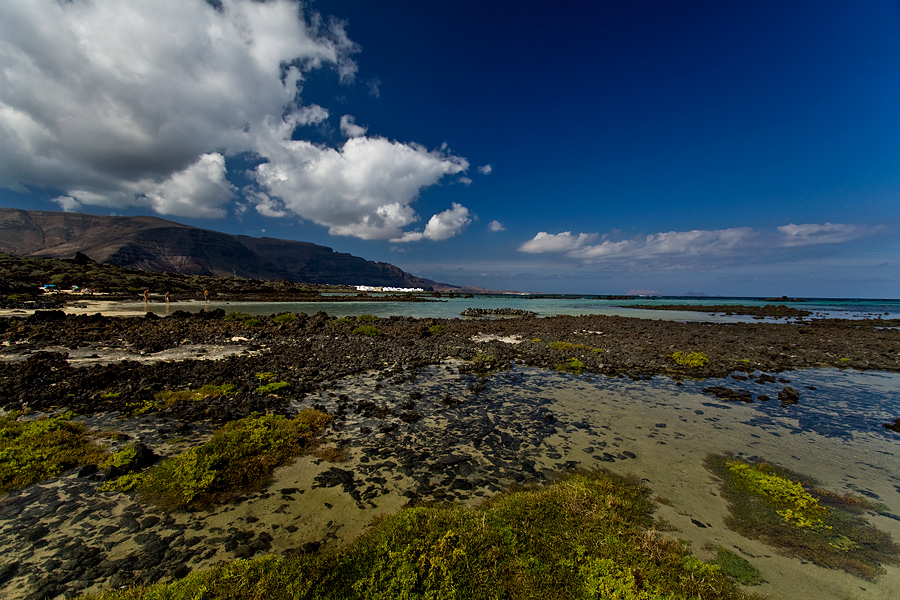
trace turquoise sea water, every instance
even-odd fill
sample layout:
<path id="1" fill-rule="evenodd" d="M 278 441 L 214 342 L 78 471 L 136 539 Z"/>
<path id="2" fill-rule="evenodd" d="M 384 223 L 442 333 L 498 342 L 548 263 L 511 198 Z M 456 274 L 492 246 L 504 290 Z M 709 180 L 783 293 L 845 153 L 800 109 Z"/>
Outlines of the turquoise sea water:
<path id="1" fill-rule="evenodd" d="M 533 311 L 540 317 L 559 315 L 581 315 L 594 314 L 681 321 L 726 322 L 745 322 L 758 320 L 747 316 L 678 311 L 644 310 L 646 306 L 676 304 L 702 306 L 729 304 L 749 306 L 763 306 L 767 304 L 781 304 L 812 312 L 814 317 L 841 318 L 875 318 L 900 319 L 900 299 L 806 299 L 796 302 L 758 298 L 684 297 L 640 297 L 632 299 L 606 299 L 593 296 L 549 296 L 477 295 L 469 298 L 442 298 L 435 302 L 188 302 L 170 304 L 133 302 L 121 304 L 123 309 L 139 310 L 143 308 L 161 314 L 178 310 L 198 311 L 222 308 L 227 311 L 239 311 L 256 315 L 272 314 L 282 312 L 301 312 L 312 314 L 321 311 L 340 317 L 352 315 L 369 314 L 379 317 L 404 316 L 419 318 L 457 318 L 466 308 L 513 308 Z"/>

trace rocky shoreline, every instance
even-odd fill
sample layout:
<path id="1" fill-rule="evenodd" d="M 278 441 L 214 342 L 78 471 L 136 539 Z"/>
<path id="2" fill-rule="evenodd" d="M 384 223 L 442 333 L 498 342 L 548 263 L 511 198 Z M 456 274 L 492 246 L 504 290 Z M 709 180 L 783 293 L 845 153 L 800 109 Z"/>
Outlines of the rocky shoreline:
<path id="1" fill-rule="evenodd" d="M 754 323 L 746 324 L 683 323 L 608 316 L 567 316 L 489 320 L 388 318 L 373 320 L 371 336 L 361 332 L 352 318 L 335 319 L 324 313 L 291 315 L 290 319 L 261 316 L 246 320 L 228 319 L 222 310 L 194 313 L 178 311 L 163 319 L 153 314 L 138 318 L 107 317 L 100 315 L 66 315 L 61 311 L 40 311 L 26 318 L 0 318 L 0 407 L 7 409 L 51 410 L 65 408 L 81 413 L 121 409 L 119 397 L 137 398 L 179 385 L 201 385 L 234 378 L 234 373 L 278 372 L 297 395 L 325 387 L 338 378 L 386 366 L 419 368 L 438 363 L 448 356 L 471 361 L 478 353 L 491 356 L 494 366 L 516 361 L 526 365 L 555 369 L 576 358 L 584 372 L 641 379 L 656 375 L 697 378 L 724 377 L 733 373 L 827 367 L 900 371 L 900 330 L 880 320 L 810 320 L 797 324 Z M 192 420 L 229 420 L 253 411 L 278 409 L 279 399 L 254 396 L 255 380 L 235 381 L 238 391 L 226 402 L 216 403 L 216 408 L 193 407 L 194 416 L 183 411 L 170 416 Z M 679 365 L 671 356 L 678 351 L 704 354 L 707 362 L 698 366 Z M 224 350 L 227 358 L 211 361 L 201 359 Z"/>
<path id="2" fill-rule="evenodd" d="M 347 463 L 301 458 L 280 481 L 310 481 L 308 488 L 280 482 L 208 513 L 166 513 L 140 504 L 123 494 L 97 492 L 103 475 L 84 469 L 0 497 L 0 527 L 5 558 L 0 560 L 0 589 L 16 598 L 54 597 L 79 591 L 166 580 L 221 560 L 267 553 L 308 552 L 353 536 L 359 530 L 342 526 L 342 511 L 392 512 L 407 502 L 468 501 L 517 485 L 545 480 L 532 452 L 561 427 L 545 400 L 481 408 L 476 400 L 496 376 L 526 383 L 511 365 L 642 380 L 661 374 L 677 380 L 749 376 L 795 369 L 833 367 L 900 372 L 900 330 L 882 321 L 806 320 L 800 323 L 706 324 L 602 316 L 496 319 L 333 318 L 326 314 L 238 318 L 219 311 L 128 318 L 41 312 L 26 318 L 0 318 L 0 406 L 4 410 L 51 412 L 70 409 L 94 429 L 119 431 L 110 446 L 138 440 L 166 456 L 205 439 L 214 426 L 258 412 L 292 413 L 310 404 L 336 417 L 330 439 L 339 446 L 356 445 L 356 456 Z M 160 392 L 226 383 L 233 385 L 235 393 L 162 406 L 152 404 Z M 601 463 L 634 460 L 634 450 L 610 439 L 590 450 Z M 258 373 L 272 373 L 287 385 L 275 393 L 260 393 Z M 677 351 L 706 357 L 692 366 L 673 359 Z M 303 508 L 314 500 L 329 509 L 316 517 Z"/>
<path id="3" fill-rule="evenodd" d="M 811 311 L 790 307 L 783 305 L 768 304 L 762 307 L 724 304 L 720 305 L 695 305 L 674 304 L 670 305 L 652 305 L 640 306 L 639 308 L 650 310 L 669 310 L 724 314 L 729 315 L 745 315 L 763 318 L 769 317 L 782 318 L 800 318 L 812 315 Z"/>

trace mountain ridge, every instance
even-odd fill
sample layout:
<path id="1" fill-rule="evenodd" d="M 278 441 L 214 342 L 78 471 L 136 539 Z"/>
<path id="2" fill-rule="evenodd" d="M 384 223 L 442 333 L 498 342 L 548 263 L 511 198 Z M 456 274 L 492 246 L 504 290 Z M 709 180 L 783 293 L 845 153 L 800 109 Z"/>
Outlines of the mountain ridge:
<path id="1" fill-rule="evenodd" d="M 21 256 L 69 258 L 80 252 L 99 263 L 110 263 L 125 267 L 158 272 L 173 272 L 193 275 L 234 276 L 257 279 L 285 279 L 297 282 L 340 285 L 361 285 L 450 289 L 455 287 L 412 275 L 389 263 L 371 261 L 308 242 L 234 235 L 191 226 L 153 216 L 119 217 L 73 213 L 0 208 L 0 252 Z"/>

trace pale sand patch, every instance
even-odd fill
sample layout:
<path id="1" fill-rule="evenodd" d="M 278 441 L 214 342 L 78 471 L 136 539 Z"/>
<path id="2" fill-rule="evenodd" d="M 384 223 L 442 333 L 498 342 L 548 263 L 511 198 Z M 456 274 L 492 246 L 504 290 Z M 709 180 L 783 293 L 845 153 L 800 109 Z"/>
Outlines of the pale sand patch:
<path id="1" fill-rule="evenodd" d="M 510 336 L 501 336 L 493 334 L 487 334 L 481 333 L 469 338 L 474 342 L 478 343 L 485 342 L 497 341 L 508 344 L 518 344 L 522 342 L 522 336 L 517 334 Z"/>
<path id="2" fill-rule="evenodd" d="M 155 514 L 163 520 L 158 526 L 141 529 L 165 535 L 173 532 L 173 524 L 186 526 L 183 536 L 200 536 L 197 547 L 205 549 L 204 558 L 197 557 L 188 565 L 192 571 L 208 568 L 220 561 L 234 560 L 234 555 L 223 547 L 223 540 L 236 530 L 250 532 L 256 536 L 264 532 L 272 536 L 271 547 L 267 553 L 280 554 L 287 551 L 297 551 L 307 542 L 319 542 L 323 548 L 342 546 L 362 534 L 376 516 L 397 513 L 408 500 L 395 491 L 380 496 L 360 505 L 338 486 L 326 488 L 313 487 L 316 476 L 336 465 L 306 455 L 276 470 L 271 481 L 264 490 L 250 494 L 238 502 L 214 507 L 208 512 L 167 512 L 144 506 L 139 520 Z M 119 524 L 122 517 L 134 509 L 135 505 L 130 497 L 122 494 L 97 490 L 88 497 L 76 494 L 69 500 L 81 510 L 96 502 L 113 502 L 113 507 L 91 513 L 91 518 L 72 523 L 67 521 L 57 524 L 45 538 L 51 548 L 59 542 L 94 538 L 97 531 L 106 526 Z M 141 555 L 143 549 L 125 529 L 120 529 L 102 539 L 108 547 L 105 556 L 106 560 L 118 560 Z M 28 584 L 3 587 L 3 597 L 11 600 L 29 597 L 30 592 Z M 29 563 L 39 563 L 57 557 L 41 548 L 33 548 L 27 554 Z M 62 490 L 76 479 L 73 474 L 41 485 L 41 487 Z M 109 587 L 107 582 L 83 588 L 82 593 L 97 593 Z M 16 558 L 19 549 L 1 543 L 8 558 Z M 283 493 L 279 490 L 294 488 L 295 492 Z"/>
<path id="3" fill-rule="evenodd" d="M 167 303 L 157 300 L 147 303 L 129 300 L 79 299 L 76 301 L 72 301 L 59 309 L 67 314 L 76 315 L 86 315 L 100 314 L 107 316 L 143 316 L 148 312 L 153 312 L 162 316 L 166 316 L 178 310 L 196 311 L 198 306 L 209 306 L 203 302 L 191 300 Z M 34 313 L 36 309 L 0 309 L 0 316 L 7 316 L 25 317 Z"/>
<path id="4" fill-rule="evenodd" d="M 68 363 L 73 366 L 86 366 L 95 364 L 106 365 L 126 360 L 149 364 L 165 361 L 202 360 L 221 360 L 233 355 L 256 355 L 268 349 L 264 347 L 256 347 L 252 349 L 241 343 L 230 345 L 200 344 L 186 344 L 156 352 L 140 351 L 128 348 L 88 345 L 73 349 L 62 346 L 48 346 L 41 349 L 47 352 L 68 353 Z M 19 361 L 27 359 L 27 353 L 0 354 L 0 361 Z M 3 346 L 15 348 L 15 346 L 4 342 Z"/>
<path id="5" fill-rule="evenodd" d="M 563 455 L 561 460 L 549 460 L 545 454 L 537 462 L 549 470 L 562 461 L 570 460 L 589 468 L 599 464 L 617 472 L 636 474 L 655 494 L 668 500 L 672 505 L 660 504 L 656 514 L 678 529 L 664 534 L 690 542 L 693 551 L 706 560 L 715 554 L 701 548 L 706 544 L 727 548 L 746 558 L 759 569 L 768 583 L 747 589 L 776 598 L 831 600 L 854 598 L 895 599 L 900 585 L 900 568 L 891 566 L 874 582 L 784 556 L 762 542 L 746 538 L 724 526 L 726 503 L 719 495 L 719 482 L 703 467 L 703 459 L 708 453 L 740 452 L 762 458 L 818 479 L 824 488 L 842 493 L 856 493 L 849 485 L 857 485 L 877 495 L 895 515 L 900 509 L 896 476 L 900 462 L 894 452 L 885 452 L 883 437 L 862 433 L 847 441 L 789 429 L 791 424 L 763 429 L 746 424 L 759 413 L 751 407 L 738 403 L 716 407 L 705 395 L 643 389 L 601 390 L 576 384 L 558 391 L 554 410 L 561 422 L 591 422 L 592 429 L 569 428 L 548 438 L 547 445 Z M 609 452 L 629 450 L 638 456 L 634 460 L 599 463 L 584 449 L 597 444 L 596 427 L 605 428 Z M 872 524 L 900 541 L 900 522 L 882 516 L 867 516 Z"/>

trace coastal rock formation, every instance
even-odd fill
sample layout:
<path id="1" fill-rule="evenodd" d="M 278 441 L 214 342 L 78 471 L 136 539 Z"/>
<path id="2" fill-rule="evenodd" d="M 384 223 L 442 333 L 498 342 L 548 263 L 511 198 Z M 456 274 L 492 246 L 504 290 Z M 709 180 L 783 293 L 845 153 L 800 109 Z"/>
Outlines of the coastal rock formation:
<path id="1" fill-rule="evenodd" d="M 275 280 L 280 279 L 322 284 L 347 284 L 433 288 L 437 282 L 413 276 L 388 263 L 370 261 L 307 242 L 233 235 L 189 226 L 154 217 L 114 217 L 72 213 L 35 211 L 0 208 L 0 252 L 23 256 L 70 258 L 80 252 L 98 262 L 151 271 Z"/>
<path id="2" fill-rule="evenodd" d="M 461 316 L 468 317 L 512 316 L 519 317 L 535 317 L 536 313 L 524 309 L 502 308 L 476 308 L 468 308 L 461 313 Z"/>

